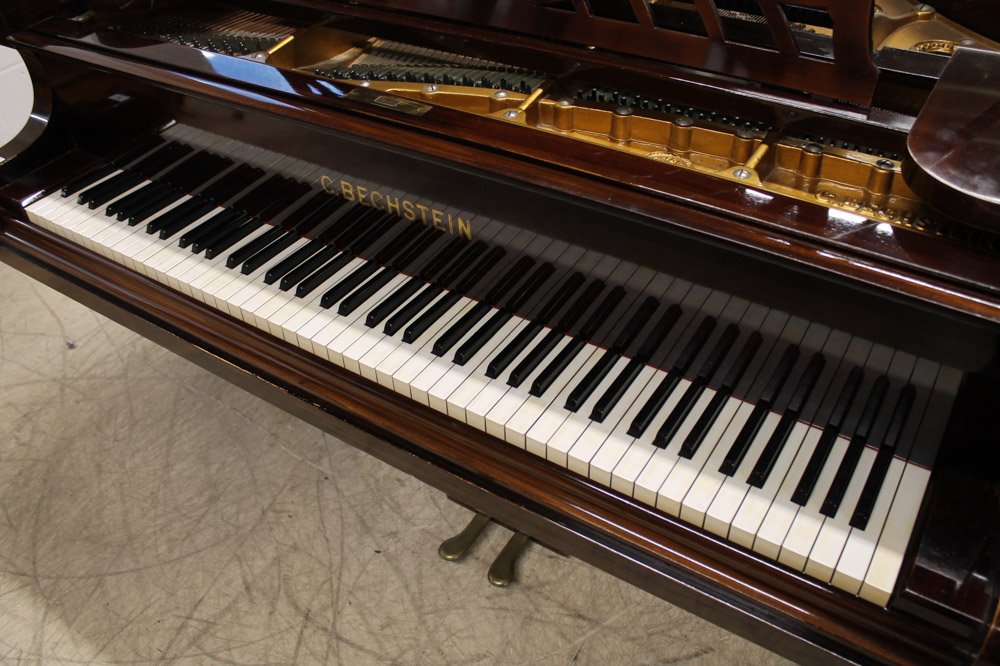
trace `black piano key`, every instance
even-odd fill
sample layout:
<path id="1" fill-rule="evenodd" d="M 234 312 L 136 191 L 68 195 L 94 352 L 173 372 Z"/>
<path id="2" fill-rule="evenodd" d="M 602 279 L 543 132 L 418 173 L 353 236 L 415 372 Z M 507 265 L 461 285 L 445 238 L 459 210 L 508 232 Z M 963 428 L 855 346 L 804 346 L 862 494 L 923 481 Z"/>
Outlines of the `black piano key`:
<path id="1" fill-rule="evenodd" d="M 686 437 L 678 453 L 680 457 L 690 459 L 695 454 L 718 417 L 730 396 L 728 392 L 721 392 L 716 393 L 691 430 Z"/>
<path id="2" fill-rule="evenodd" d="M 193 152 L 193 147 L 175 142 L 166 144 L 128 168 L 131 171 L 147 178 L 151 178 L 158 173 Z"/>
<path id="3" fill-rule="evenodd" d="M 641 330 L 647 323 L 659 305 L 659 301 L 654 297 L 648 296 L 642 303 L 619 334 L 612 346 L 612 348 L 624 353 L 638 335 Z"/>
<path id="4" fill-rule="evenodd" d="M 352 313 L 399 274 L 393 269 L 389 268 L 385 268 L 376 275 L 352 293 L 342 301 L 338 309 L 338 314 L 346 316 Z"/>
<path id="5" fill-rule="evenodd" d="M 402 252 L 425 230 L 414 224 L 406 224 L 400 230 L 394 238 L 385 245 L 382 249 L 375 253 L 374 260 L 383 265 L 391 265 L 392 259 Z"/>
<path id="6" fill-rule="evenodd" d="M 800 354 L 800 348 L 796 345 L 789 345 L 786 349 L 774 370 L 758 400 L 758 404 L 764 404 L 769 410 L 780 391 L 785 385 L 792 370 Z"/>
<path id="7" fill-rule="evenodd" d="M 87 190 L 78 197 L 78 203 L 87 205 L 89 209 L 95 209 L 107 203 L 127 191 L 139 185 L 146 179 L 142 176 L 134 173 L 125 172 L 93 188 L 97 191 Z"/>
<path id="8" fill-rule="evenodd" d="M 443 316 L 457 303 L 461 300 L 462 296 L 460 293 L 453 291 L 448 291 L 434 303 L 412 323 L 405 329 L 402 338 L 405 343 L 411 343 L 421 336 L 427 329 Z"/>
<path id="9" fill-rule="evenodd" d="M 272 284 L 276 281 L 284 276 L 324 248 L 324 244 L 320 241 L 316 240 L 312 240 L 272 267 L 265 273 L 264 284 Z"/>
<path id="10" fill-rule="evenodd" d="M 136 198 L 115 209 L 116 218 L 120 221 L 128 219 L 138 215 L 142 211 L 149 211 L 147 216 L 162 209 L 184 196 L 184 192 L 156 183 L 150 183 L 156 187 L 149 188 L 145 196 Z M 108 208 L 115 206 L 118 202 L 110 204 Z M 130 222 L 130 227 L 135 225 Z"/>
<path id="11" fill-rule="evenodd" d="M 192 252 L 197 253 L 228 236 L 233 232 L 241 228 L 252 219 L 256 219 L 242 213 L 230 222 L 199 239 L 199 240 L 191 244 Z"/>
<path id="12" fill-rule="evenodd" d="M 377 212 L 372 209 L 364 209 L 360 207 L 354 211 L 351 211 L 339 220 L 338 224 L 331 228 L 331 233 L 320 238 L 330 245 L 349 252 L 349 246 L 359 236 L 366 231 L 377 217 Z"/>
<path id="13" fill-rule="evenodd" d="M 348 250 L 359 256 L 363 255 L 366 251 L 376 240 L 384 237 L 389 233 L 393 226 L 399 223 L 399 219 L 389 214 L 384 215 L 374 220 L 370 227 L 365 231 L 348 243 Z"/>
<path id="14" fill-rule="evenodd" d="M 785 412 L 779 422 L 771 436 L 755 466 L 748 477 L 748 485 L 758 488 L 762 487 L 766 481 L 778 456 L 786 443 L 792 429 L 798 420 L 793 412 Z"/>
<path id="15" fill-rule="evenodd" d="M 372 328 L 379 324 L 418 291 L 426 283 L 420 278 L 416 277 L 412 277 L 383 301 L 366 316 L 365 326 Z"/>
<path id="16" fill-rule="evenodd" d="M 299 298 L 304 298 L 351 262 L 355 258 L 350 253 L 340 252 L 327 263 L 318 269 L 313 273 L 297 284 L 295 295 Z"/>
<path id="17" fill-rule="evenodd" d="M 145 230 L 151 234 L 156 233 L 166 228 L 176 229 L 166 236 L 161 237 L 167 238 L 209 212 L 216 206 L 212 203 L 200 199 L 194 198 L 169 211 L 159 215 L 148 223 Z"/>
<path id="18" fill-rule="evenodd" d="M 732 477 L 742 462 L 754 439 L 757 435 L 772 405 L 774 399 L 785 383 L 800 353 L 798 345 L 789 345 L 785 350 L 780 360 L 772 373 L 764 390 L 750 415 L 727 454 L 718 471 Z"/>
<path id="19" fill-rule="evenodd" d="M 550 353 L 564 336 L 560 331 L 550 330 L 545 336 L 521 361 L 512 371 L 508 379 L 507 384 L 517 389 L 524 381 Z"/>
<path id="20" fill-rule="evenodd" d="M 653 440 L 654 447 L 666 448 L 673 439 L 682 422 L 686 419 L 695 404 L 705 389 L 705 380 L 699 377 L 694 379 L 688 387 L 657 433 Z"/>
<path id="21" fill-rule="evenodd" d="M 153 215 L 155 215 L 184 196 L 183 192 L 177 191 L 167 193 L 163 196 L 130 213 L 127 220 L 128 226 L 135 226 L 143 222 Z"/>
<path id="22" fill-rule="evenodd" d="M 414 243 L 406 248 L 399 257 L 392 262 L 392 266 L 402 272 L 413 273 L 413 263 L 440 237 L 441 233 L 431 228 L 423 230 Z"/>
<path id="23" fill-rule="evenodd" d="M 880 375 L 876 380 L 869 395 L 855 433 L 842 460 L 826 497 L 820 509 L 821 513 L 828 517 L 835 517 L 862 453 L 866 445 L 876 418 L 881 408 L 888 386 L 888 378 L 884 375 Z"/>
<path id="24" fill-rule="evenodd" d="M 366 262 L 339 281 L 332 287 L 324 293 L 319 305 L 324 308 L 329 308 L 356 289 L 365 281 L 377 272 L 380 266 L 373 262 Z"/>
<path id="25" fill-rule="evenodd" d="M 146 202 L 162 195 L 164 191 L 170 191 L 170 189 L 158 182 L 150 182 L 133 192 L 109 204 L 105 209 L 105 216 L 111 216 L 115 215 L 124 209 L 130 209 L 137 205 L 142 205 Z M 123 220 L 128 214 L 118 217 L 119 220 Z"/>
<path id="26" fill-rule="evenodd" d="M 433 284 L 427 284 L 424 289 L 408 302 L 387 320 L 383 330 L 388 335 L 393 335 L 397 331 L 402 329 L 428 305 L 444 291 L 441 287 Z"/>
<path id="27" fill-rule="evenodd" d="M 729 451 L 719 469 L 720 472 L 729 476 L 733 476 L 744 458 L 752 442 L 758 433 L 769 410 L 766 405 L 759 403 L 754 408 Z"/>
<path id="28" fill-rule="evenodd" d="M 687 371 L 694 358 L 700 351 L 716 326 L 716 318 L 707 315 L 699 325 L 678 358 L 674 366 L 668 373 L 643 407 L 636 416 L 629 428 L 628 435 L 632 437 L 638 437 L 642 435 L 661 408 L 680 379 Z"/>
<path id="29" fill-rule="evenodd" d="M 220 255 L 245 237 L 265 224 L 263 220 L 256 218 L 251 218 L 235 229 L 229 231 L 205 247 L 205 258 L 212 259 Z"/>
<path id="30" fill-rule="evenodd" d="M 851 526 L 862 530 L 866 528 L 885 479 L 890 464 L 896 453 L 897 446 L 913 405 L 916 394 L 915 388 L 908 384 L 902 391 L 894 408 L 890 423 L 875 460 L 850 521 Z"/>
<path id="31" fill-rule="evenodd" d="M 542 308 L 536 319 L 540 323 L 544 325 L 549 324 L 558 312 L 586 280 L 585 276 L 580 272 L 575 272 L 567 278 L 553 294 Z"/>
<path id="32" fill-rule="evenodd" d="M 261 169 L 244 164 L 237 167 L 213 182 L 207 185 L 196 194 L 219 205 L 223 205 L 249 186 L 255 183 L 267 174 Z"/>
<path id="33" fill-rule="evenodd" d="M 676 387 L 682 376 L 682 372 L 675 366 L 665 376 L 630 425 L 627 435 L 634 437 L 639 437 L 644 433 L 655 416 L 665 403 L 668 397 Z"/>
<path id="34" fill-rule="evenodd" d="M 223 228 L 232 221 L 239 217 L 240 213 L 234 210 L 226 209 L 219 212 L 190 230 L 181 235 L 178 244 L 180 248 L 185 248 L 214 232 L 217 228 Z"/>
<path id="35" fill-rule="evenodd" d="M 485 254 L 466 274 L 459 279 L 456 285 L 456 291 L 463 294 L 469 294 L 484 277 L 489 274 L 502 259 L 506 255 L 506 251 L 500 247 L 494 247 Z"/>
<path id="36" fill-rule="evenodd" d="M 576 337 L 571 340 L 556 356 L 551 363 L 542 370 L 532 383 L 529 393 L 537 397 L 541 397 L 578 354 L 585 348 L 587 342 L 581 337 Z"/>
<path id="37" fill-rule="evenodd" d="M 157 180 L 173 188 L 188 192 L 192 191 L 223 173 L 235 164 L 230 159 L 211 153 L 201 151 L 190 158 L 157 177 Z"/>
<path id="38" fill-rule="evenodd" d="M 853 367 L 840 393 L 832 413 L 820 439 L 792 496 L 791 501 L 803 507 L 807 503 L 822 470 L 825 465 L 834 442 L 839 435 L 845 418 L 856 396 L 863 378 L 863 370 L 859 367 Z"/>
<path id="39" fill-rule="evenodd" d="M 541 323 L 534 321 L 527 324 L 503 350 L 492 359 L 487 367 L 486 376 L 492 379 L 497 379 L 510 364 L 531 342 L 543 328 Z"/>
<path id="40" fill-rule="evenodd" d="M 739 327 L 735 324 L 729 324 L 721 335 L 704 362 L 697 376 L 705 381 L 705 383 L 711 382 L 722 362 L 731 349 L 739 334 Z"/>
<path id="41" fill-rule="evenodd" d="M 438 284 L 447 288 L 453 288 L 456 284 L 460 276 L 464 274 L 473 264 L 477 258 L 481 256 L 486 249 L 487 245 L 482 241 L 476 241 L 467 245 L 463 250 L 440 275 L 436 281 Z"/>
<path id="42" fill-rule="evenodd" d="M 682 314 L 682 310 L 678 305 L 674 304 L 669 307 L 663 314 L 646 337 L 635 356 L 636 359 L 647 362 L 663 343 L 665 339 Z"/>
<path id="43" fill-rule="evenodd" d="M 117 170 L 114 164 L 106 163 L 97 166 L 78 177 L 70 181 L 61 188 L 60 192 L 62 197 L 66 198 L 92 185 L 102 178 L 104 178 Z"/>
<path id="44" fill-rule="evenodd" d="M 447 264 L 460 254 L 467 241 L 459 237 L 454 237 L 448 243 L 434 254 L 425 265 L 419 269 L 416 274 L 428 281 L 434 281 L 437 277 L 444 269 Z"/>
<path id="45" fill-rule="evenodd" d="M 266 264 L 279 254 L 290 247 L 302 238 L 295 233 L 287 233 L 279 238 L 244 262 L 240 269 L 242 274 L 249 275 Z"/>
<path id="46" fill-rule="evenodd" d="M 529 257 L 525 256 L 519 259 L 510 266 L 500 279 L 495 282 L 484 298 L 484 302 L 494 305 L 499 305 L 499 303 L 520 279 L 529 272 L 535 261 Z"/>
<path id="47" fill-rule="evenodd" d="M 686 437 L 677 455 L 691 459 L 702 443 L 721 412 L 736 385 L 739 383 L 760 347 L 764 338 L 756 331 L 750 334 L 709 404 Z"/>
<path id="48" fill-rule="evenodd" d="M 618 352 L 609 349 L 605 351 L 599 360 L 573 389 L 567 399 L 564 407 L 571 412 L 576 412 L 589 397 L 610 371 L 620 357 Z"/>
<path id="49" fill-rule="evenodd" d="M 597 402 L 590 415 L 590 419 L 600 423 L 604 421 L 609 413 L 614 409 L 624 394 L 636 379 L 644 366 L 644 362 L 636 358 L 632 358 Z"/>
<path id="50" fill-rule="evenodd" d="M 562 317 L 555 328 L 562 331 L 568 331 L 575 326 L 577 322 L 598 297 L 605 288 L 605 283 L 598 279 L 594 279 L 586 288 L 579 298 L 578 297 Z"/>
<path id="51" fill-rule="evenodd" d="M 458 365 L 464 365 L 513 317 L 511 313 L 501 310 L 497 310 L 490 319 L 462 344 L 456 352 L 452 361 Z"/>
<path id="52" fill-rule="evenodd" d="M 761 345 L 763 341 L 762 335 L 754 330 L 748 337 L 725 377 L 719 388 L 719 392 L 728 396 L 742 379 L 745 373 Z"/>
<path id="53" fill-rule="evenodd" d="M 288 215 L 283 221 L 282 225 L 295 233 L 312 238 L 321 239 L 327 231 L 332 230 L 343 217 L 340 211 L 345 209 L 345 200 L 327 195 L 324 201 L 304 218 L 299 220 L 295 214 Z"/>
<path id="54" fill-rule="evenodd" d="M 226 266 L 229 268 L 233 268 L 241 264 L 261 250 L 288 233 L 280 227 L 276 227 L 271 229 L 254 239 L 240 247 L 227 257 Z"/>
<path id="55" fill-rule="evenodd" d="M 770 474 L 777 459 L 786 443 L 792 428 L 798 419 L 802 408 L 808 400 L 825 365 L 825 360 L 820 352 L 813 355 L 798 384 L 795 391 L 776 429 L 770 438 L 748 478 L 749 485 L 759 488 L 763 486 Z"/>
<path id="56" fill-rule="evenodd" d="M 529 298 L 538 292 L 542 286 L 551 276 L 555 271 L 555 267 L 549 263 L 544 263 L 536 268 L 512 295 L 504 306 L 504 309 L 511 312 L 517 312 L 522 308 Z"/>
<path id="57" fill-rule="evenodd" d="M 432 349 L 432 353 L 437 356 L 442 356 L 452 349 L 467 333 L 487 315 L 492 308 L 488 303 L 478 302 L 435 340 Z"/>
<path id="58" fill-rule="evenodd" d="M 279 290 L 286 291 L 295 286 L 314 272 L 323 265 L 336 256 L 340 252 L 335 248 L 329 247 L 325 247 L 282 277 L 279 286 Z"/>

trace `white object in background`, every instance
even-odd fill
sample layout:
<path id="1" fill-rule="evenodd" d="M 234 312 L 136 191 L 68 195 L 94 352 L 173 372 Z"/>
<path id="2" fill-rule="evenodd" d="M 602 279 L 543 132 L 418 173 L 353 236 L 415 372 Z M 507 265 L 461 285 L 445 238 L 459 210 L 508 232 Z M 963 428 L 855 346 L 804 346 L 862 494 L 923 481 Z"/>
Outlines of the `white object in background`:
<path id="1" fill-rule="evenodd" d="M 19 54 L 13 49 L 0 46 L 0 146 L 5 145 L 19 133 L 29 118 L 33 102 L 33 93 L 28 72 Z"/>

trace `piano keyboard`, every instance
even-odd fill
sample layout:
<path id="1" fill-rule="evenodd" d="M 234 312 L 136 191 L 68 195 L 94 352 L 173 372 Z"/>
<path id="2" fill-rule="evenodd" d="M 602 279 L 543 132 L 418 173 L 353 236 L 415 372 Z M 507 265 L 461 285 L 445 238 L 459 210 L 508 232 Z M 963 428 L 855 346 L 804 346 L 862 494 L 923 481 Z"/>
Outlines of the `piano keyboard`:
<path id="1" fill-rule="evenodd" d="M 798 571 L 884 607 L 890 599 L 959 383 L 959 371 L 765 306 L 498 222 L 481 220 L 472 242 L 332 196 L 310 186 L 329 170 L 184 126 L 173 126 L 156 142 L 132 149 L 26 208 L 32 222 L 303 349 L 509 443 Z"/>

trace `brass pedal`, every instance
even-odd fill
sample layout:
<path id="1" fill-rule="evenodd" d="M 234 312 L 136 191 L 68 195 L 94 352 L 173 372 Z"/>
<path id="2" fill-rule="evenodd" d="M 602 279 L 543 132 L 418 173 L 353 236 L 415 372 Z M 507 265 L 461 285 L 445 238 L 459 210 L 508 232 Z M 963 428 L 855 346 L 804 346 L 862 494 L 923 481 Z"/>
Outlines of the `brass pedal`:
<path id="1" fill-rule="evenodd" d="M 459 534 L 444 541 L 440 546 L 438 552 L 441 558 L 450 561 L 454 561 L 460 559 L 467 553 L 478 538 L 485 527 L 491 521 L 490 517 L 480 512 L 476 512 L 472 519 L 468 524 Z"/>
<path id="2" fill-rule="evenodd" d="M 529 536 L 521 532 L 515 532 L 491 566 L 488 573 L 488 580 L 493 586 L 504 587 L 510 584 L 515 579 L 515 567 L 517 560 L 529 541 Z"/>

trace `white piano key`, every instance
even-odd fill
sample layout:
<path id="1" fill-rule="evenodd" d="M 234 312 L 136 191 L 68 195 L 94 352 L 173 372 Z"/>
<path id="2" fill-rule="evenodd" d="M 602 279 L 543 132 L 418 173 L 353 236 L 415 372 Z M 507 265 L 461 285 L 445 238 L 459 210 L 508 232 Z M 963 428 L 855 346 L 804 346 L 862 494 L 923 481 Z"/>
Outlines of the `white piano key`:
<path id="1" fill-rule="evenodd" d="M 850 531 L 849 523 L 853 509 L 856 505 L 876 455 L 873 449 L 864 447 L 850 482 L 839 506 L 836 517 L 825 519 L 806 563 L 805 573 L 822 581 L 830 582 Z"/>
<path id="2" fill-rule="evenodd" d="M 858 594 L 863 598 L 881 606 L 887 605 L 894 588 L 930 476 L 930 471 L 914 464 L 907 464 L 903 473 L 887 518 L 861 588 Z"/>
<path id="3" fill-rule="evenodd" d="M 691 458 L 679 457 L 658 493 L 657 504 L 660 509 L 674 516 L 680 516 L 683 508 L 683 501 L 718 445 L 722 441 L 738 411 L 745 403 L 738 399 L 729 397 L 702 442 Z M 743 420 L 750 414 L 748 410 Z"/>
<path id="4" fill-rule="evenodd" d="M 767 479 L 762 487 L 749 487 L 746 495 L 730 526 L 728 538 L 732 541 L 747 548 L 752 549 L 755 537 L 776 496 L 777 492 L 785 478 L 786 473 L 789 469 L 809 428 L 806 424 L 799 422 L 794 425 Z"/>
<path id="5" fill-rule="evenodd" d="M 608 413 L 603 422 L 593 421 L 589 418 L 594 405 L 581 407 L 577 414 L 586 418 L 589 423 L 568 452 L 569 468 L 576 473 L 593 478 L 592 465 L 622 421 L 640 397 L 654 373 L 654 368 L 645 365 L 635 377 L 612 410 Z M 607 389 L 595 391 L 595 402 L 601 399 Z M 621 372 L 620 368 L 609 373 L 613 382 Z M 610 475 L 613 465 L 607 469 L 607 481 L 603 485 L 610 485 Z M 610 452 L 606 456 L 614 456 Z M 620 454 L 614 462 L 620 459 Z M 641 405 L 634 410 L 641 409 Z"/>
<path id="6" fill-rule="evenodd" d="M 385 359 L 375 371 L 391 378 L 393 389 L 404 395 L 409 395 L 409 381 L 435 357 L 431 352 L 433 341 L 446 327 L 474 306 L 472 299 L 462 299 L 436 320 L 424 333 L 411 343 L 404 343 Z"/>
<path id="7" fill-rule="evenodd" d="M 781 418 L 778 414 L 772 412 L 767 415 L 741 463 L 733 476 L 724 478 L 706 514 L 704 527 L 714 533 L 724 537 L 728 536 L 730 525 L 744 499 L 749 488 L 746 479 L 760 455 Z M 703 471 L 699 480 L 713 475 L 712 468 Z"/>
<path id="8" fill-rule="evenodd" d="M 506 439 L 505 434 L 506 423 L 513 417 L 530 396 L 530 387 L 537 375 L 542 372 L 550 360 L 555 358 L 570 341 L 571 336 L 563 335 L 552 350 L 524 380 L 519 387 L 509 387 L 509 390 L 504 390 L 485 415 L 485 430 L 490 434 L 501 439 Z M 518 359 L 513 362 L 495 382 L 499 385 L 505 385 L 512 369 L 517 367 Z M 535 346 L 549 333 L 544 329 L 525 350 L 527 352 Z M 477 396 L 476 405 L 481 402 Z"/>
<path id="9" fill-rule="evenodd" d="M 596 481 L 608 487 L 612 487 L 612 474 L 635 439 L 627 434 L 632 421 L 655 390 L 663 374 L 647 364 L 642 370 L 630 389 L 606 420 L 604 425 L 612 423 L 615 414 L 622 406 L 626 409 L 589 463 L 589 476 Z M 632 393 L 636 388 L 640 389 L 638 393 Z"/>
<path id="10" fill-rule="evenodd" d="M 562 406 L 572 389 L 573 384 L 581 379 L 597 362 L 593 347 L 588 345 L 583 347 L 555 379 L 541 397 L 529 396 L 505 425 L 505 438 L 509 442 L 522 447 L 540 457 L 547 457 L 549 453 L 553 453 L 552 461 L 565 463 L 559 443 L 551 440 L 567 418 L 568 413 Z"/>
<path id="11" fill-rule="evenodd" d="M 790 500 L 822 435 L 822 429 L 810 426 L 790 467 L 783 480 L 755 536 L 752 548 L 757 552 L 773 560 L 778 560 L 780 550 L 800 507 Z"/>
<path id="12" fill-rule="evenodd" d="M 684 497 L 681 504 L 680 517 L 687 522 L 700 526 L 704 525 L 706 515 L 719 489 L 727 477 L 718 470 L 753 410 L 753 405 L 741 401 L 739 406 L 706 462 Z"/>
<path id="13" fill-rule="evenodd" d="M 838 436 L 831 447 L 830 453 L 805 506 L 799 508 L 782 545 L 778 558 L 781 563 L 800 571 L 804 569 L 808 559 L 825 519 L 820 510 L 838 469 L 849 446 L 850 440 L 842 436 Z"/>

